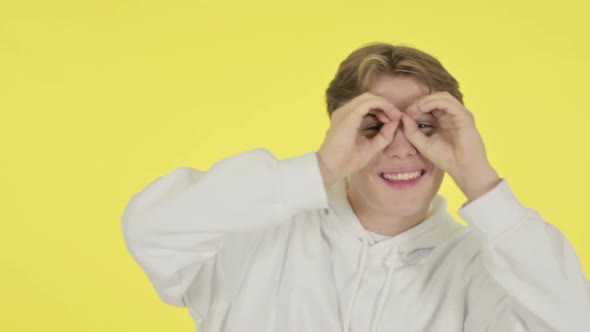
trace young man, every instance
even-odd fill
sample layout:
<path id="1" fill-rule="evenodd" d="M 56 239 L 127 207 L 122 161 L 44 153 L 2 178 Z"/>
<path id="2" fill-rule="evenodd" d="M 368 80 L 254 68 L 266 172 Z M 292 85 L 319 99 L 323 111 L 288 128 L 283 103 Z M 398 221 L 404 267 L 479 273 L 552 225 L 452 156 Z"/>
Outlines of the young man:
<path id="1" fill-rule="evenodd" d="M 489 163 L 472 115 L 463 105 L 457 82 L 435 58 L 413 48 L 374 43 L 354 51 L 340 66 L 326 93 L 331 124 L 319 151 L 280 161 L 265 149 L 256 149 L 218 162 L 207 172 L 186 167 L 177 169 L 153 182 L 132 198 L 123 215 L 123 232 L 129 251 L 147 275 L 163 302 L 188 309 L 201 332 L 224 331 L 405 331 L 466 331 L 470 332 L 563 331 L 590 331 L 590 289 L 578 258 L 567 239 L 534 210 L 523 206 Z M 470 225 L 464 228 L 447 213 L 445 199 L 437 193 L 445 173 L 451 176 L 468 200 L 457 213 Z"/>

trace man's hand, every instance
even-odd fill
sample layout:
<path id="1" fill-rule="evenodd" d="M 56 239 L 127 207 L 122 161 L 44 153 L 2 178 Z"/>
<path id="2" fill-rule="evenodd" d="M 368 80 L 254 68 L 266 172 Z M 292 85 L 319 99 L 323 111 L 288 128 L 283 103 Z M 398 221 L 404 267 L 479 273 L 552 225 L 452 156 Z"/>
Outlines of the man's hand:
<path id="1" fill-rule="evenodd" d="M 321 172 L 326 186 L 330 185 L 365 166 L 376 154 L 384 149 L 392 140 L 401 118 L 401 112 L 385 98 L 367 92 L 356 97 L 349 102 L 333 112 L 330 119 L 331 123 L 326 135 L 325 139 L 317 153 Z M 361 134 L 360 128 L 364 117 L 370 114 L 374 115 L 383 125 L 377 134 L 371 137 L 367 137 Z"/>
<path id="2" fill-rule="evenodd" d="M 476 128 L 473 114 L 463 106 L 460 102 L 447 92 L 436 92 L 419 99 L 406 109 L 401 120 L 403 124 L 403 132 L 406 137 L 422 155 L 431 161 L 437 166 L 450 175 L 469 200 L 471 201 L 484 194 L 500 182 L 499 176 L 488 162 L 483 141 Z M 425 113 L 431 113 L 438 121 L 438 128 L 430 135 L 426 135 L 418 129 L 416 120 Z"/>

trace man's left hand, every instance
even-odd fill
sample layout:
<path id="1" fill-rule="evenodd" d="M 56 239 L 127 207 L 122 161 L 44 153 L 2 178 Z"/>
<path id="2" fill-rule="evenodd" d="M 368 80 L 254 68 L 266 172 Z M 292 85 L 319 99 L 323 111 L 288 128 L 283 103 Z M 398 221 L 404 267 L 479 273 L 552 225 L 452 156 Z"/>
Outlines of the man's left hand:
<path id="1" fill-rule="evenodd" d="M 407 108 L 402 116 L 403 133 L 410 143 L 425 157 L 452 177 L 455 182 L 467 197 L 469 203 L 492 189 L 500 182 L 500 178 L 487 159 L 483 140 L 476 128 L 473 114 L 468 110 L 455 98 L 447 92 L 435 92 L 419 99 Z M 434 132 L 428 135 L 419 130 L 417 120 L 429 112 L 436 118 L 437 122 Z"/>

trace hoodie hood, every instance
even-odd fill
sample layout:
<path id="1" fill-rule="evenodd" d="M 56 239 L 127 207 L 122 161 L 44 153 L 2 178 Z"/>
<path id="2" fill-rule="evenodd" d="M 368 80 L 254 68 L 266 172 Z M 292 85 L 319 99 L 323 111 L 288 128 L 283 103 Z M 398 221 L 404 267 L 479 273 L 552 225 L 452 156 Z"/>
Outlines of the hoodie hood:
<path id="1" fill-rule="evenodd" d="M 383 284 L 381 294 L 388 294 L 394 270 L 408 264 L 415 263 L 428 254 L 435 247 L 447 239 L 454 233 L 463 228 L 447 211 L 447 201 L 440 195 L 436 195 L 428 210 L 425 220 L 413 227 L 391 238 L 375 243 L 369 235 L 354 212 L 347 197 L 348 181 L 345 178 L 327 189 L 328 201 L 330 207 L 338 217 L 335 221 L 337 227 L 351 240 L 361 241 L 361 251 L 359 259 L 351 297 L 342 315 L 342 324 L 343 332 L 349 332 L 353 306 L 355 302 L 367 262 L 372 254 L 380 252 L 385 257 L 384 264 L 387 269 L 387 274 Z M 386 295 L 380 297 L 370 325 L 370 332 L 376 331 L 386 300 Z"/>

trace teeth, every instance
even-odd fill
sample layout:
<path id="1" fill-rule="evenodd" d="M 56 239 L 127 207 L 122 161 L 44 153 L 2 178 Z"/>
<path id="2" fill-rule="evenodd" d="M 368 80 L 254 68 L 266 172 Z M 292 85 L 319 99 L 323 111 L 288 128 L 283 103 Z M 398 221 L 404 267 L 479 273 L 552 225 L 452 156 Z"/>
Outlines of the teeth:
<path id="1" fill-rule="evenodd" d="M 420 176 L 421 175 L 421 171 L 415 171 L 417 172 L 401 173 L 394 174 L 386 173 L 382 173 L 382 177 L 388 180 L 409 180 L 414 179 Z"/>

